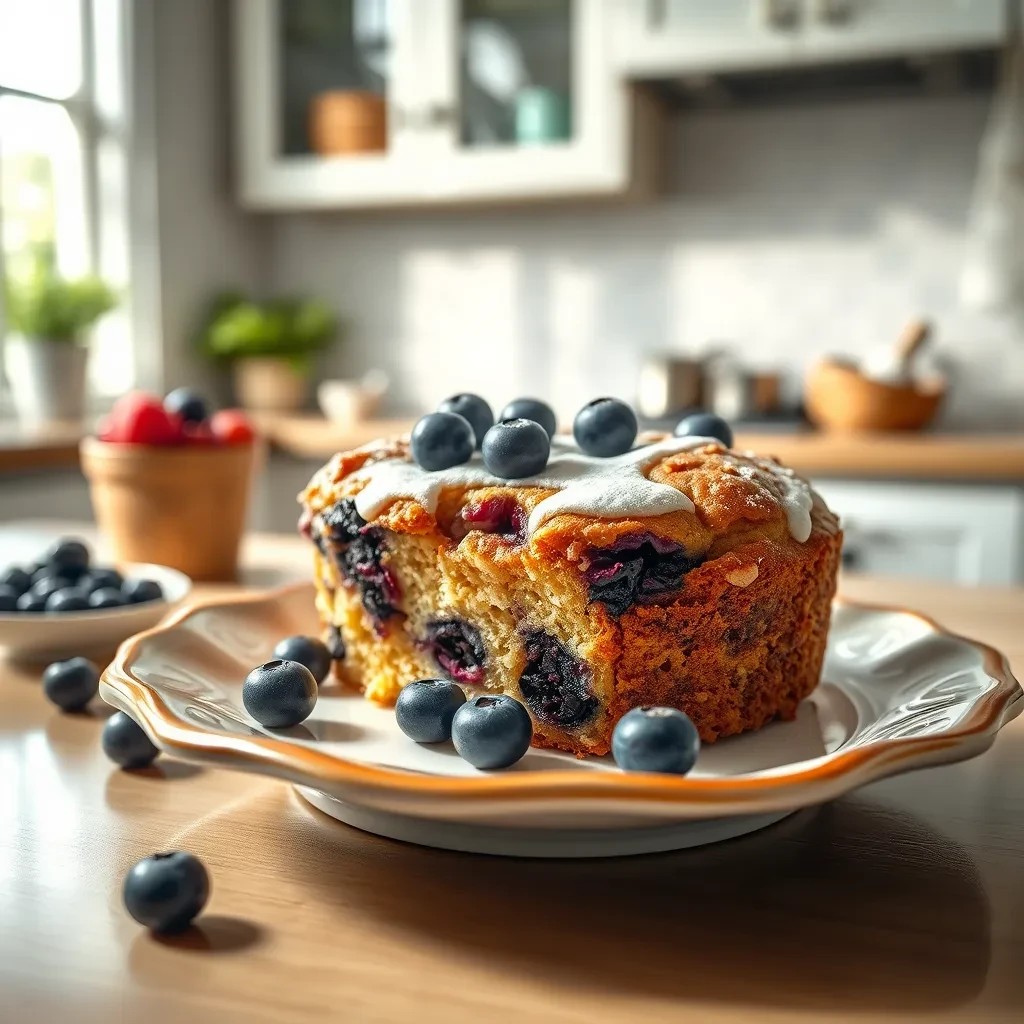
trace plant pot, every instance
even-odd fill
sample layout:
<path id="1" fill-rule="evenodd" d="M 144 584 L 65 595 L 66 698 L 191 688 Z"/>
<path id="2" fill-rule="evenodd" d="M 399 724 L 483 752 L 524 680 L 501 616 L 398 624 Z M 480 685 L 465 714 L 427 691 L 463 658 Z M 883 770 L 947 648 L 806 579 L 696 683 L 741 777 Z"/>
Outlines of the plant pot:
<path id="1" fill-rule="evenodd" d="M 63 421 L 79 421 L 84 416 L 88 347 L 74 342 L 14 336 L 8 339 L 4 346 L 5 368 L 16 411 L 21 422 L 32 425 Z"/>
<path id="2" fill-rule="evenodd" d="M 250 357 L 236 360 L 233 366 L 234 384 L 239 403 L 246 409 L 255 412 L 290 412 L 302 408 L 306 401 L 309 384 L 309 372 L 303 369 L 298 371 L 287 359 L 272 357 Z"/>
<path id="3" fill-rule="evenodd" d="M 252 480 L 264 450 L 259 443 L 217 446 L 161 447 L 105 442 L 90 436 L 82 441 L 80 449 L 82 468 L 89 482 L 91 499 L 98 524 L 110 543 L 117 562 L 150 562 L 174 567 L 196 580 L 219 581 L 236 579 L 240 541 L 245 527 Z"/>

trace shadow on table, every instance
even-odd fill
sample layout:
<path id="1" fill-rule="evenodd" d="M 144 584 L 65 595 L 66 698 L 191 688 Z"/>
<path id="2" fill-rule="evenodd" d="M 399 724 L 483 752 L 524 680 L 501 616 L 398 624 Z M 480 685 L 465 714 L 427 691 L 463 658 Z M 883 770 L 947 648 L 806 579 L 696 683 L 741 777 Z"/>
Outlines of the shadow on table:
<path id="1" fill-rule="evenodd" d="M 434 948 L 449 947 L 452 956 L 490 957 L 553 982 L 586 985 L 590 990 L 738 1004 L 858 1010 L 931 1010 L 961 1006 L 981 992 L 990 959 L 990 906 L 974 865 L 963 849 L 913 817 L 850 798 L 805 814 L 757 834 L 699 850 L 614 860 L 541 861 L 492 858 L 435 851 L 362 836 L 314 811 L 312 820 L 288 814 L 276 833 L 267 836 L 268 857 L 290 872 L 305 872 L 302 881 L 342 914 L 356 904 L 363 912 L 418 934 Z M 1024 996 L 1024 979 L 996 996 L 1018 1005 Z M 320 848 L 316 857 L 307 855 L 312 841 Z"/>

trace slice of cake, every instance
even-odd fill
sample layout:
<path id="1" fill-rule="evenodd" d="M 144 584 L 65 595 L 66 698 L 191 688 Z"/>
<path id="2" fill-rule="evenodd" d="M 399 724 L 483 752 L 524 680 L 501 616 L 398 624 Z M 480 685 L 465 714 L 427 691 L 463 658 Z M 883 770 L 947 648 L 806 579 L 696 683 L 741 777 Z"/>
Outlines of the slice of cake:
<path id="1" fill-rule="evenodd" d="M 534 743 L 583 754 L 608 753 L 613 726 L 626 711 L 638 706 L 667 704 L 689 714 L 705 742 L 759 727 L 775 717 L 790 718 L 820 679 L 841 542 L 837 519 L 805 482 L 774 461 L 736 452 L 709 438 L 646 436 L 626 453 L 603 458 L 585 454 L 570 438 L 554 437 L 545 467 L 530 478 L 508 481 L 489 472 L 477 451 L 463 464 L 428 471 L 413 460 L 408 439 L 378 442 L 334 456 L 303 493 L 302 529 L 315 545 L 317 604 L 338 677 L 378 702 L 392 703 L 403 685 L 420 678 L 447 676 L 470 689 L 502 691 L 524 702 L 535 722 Z"/>

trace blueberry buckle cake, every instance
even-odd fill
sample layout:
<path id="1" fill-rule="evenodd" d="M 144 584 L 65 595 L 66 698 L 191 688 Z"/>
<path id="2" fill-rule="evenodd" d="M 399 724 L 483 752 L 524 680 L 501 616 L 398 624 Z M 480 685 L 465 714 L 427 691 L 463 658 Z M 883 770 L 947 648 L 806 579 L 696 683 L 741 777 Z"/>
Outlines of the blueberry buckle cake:
<path id="1" fill-rule="evenodd" d="M 760 727 L 775 717 L 790 718 L 820 679 L 841 543 L 838 521 L 806 482 L 773 460 L 733 451 L 728 426 L 707 415 L 680 424 L 675 436 L 637 435 L 635 416 L 623 403 L 604 398 L 581 409 L 572 440 L 536 415 L 493 421 L 489 407 L 475 396 L 456 396 L 417 424 L 410 438 L 372 443 L 334 456 L 303 492 L 301 530 L 314 543 L 317 604 L 337 677 L 379 703 L 393 704 L 404 684 L 442 674 L 472 691 L 504 692 L 523 702 L 534 722 L 534 744 L 586 755 L 608 753 L 614 724 L 632 708 L 654 705 L 678 708 L 690 716 L 704 742 Z"/>

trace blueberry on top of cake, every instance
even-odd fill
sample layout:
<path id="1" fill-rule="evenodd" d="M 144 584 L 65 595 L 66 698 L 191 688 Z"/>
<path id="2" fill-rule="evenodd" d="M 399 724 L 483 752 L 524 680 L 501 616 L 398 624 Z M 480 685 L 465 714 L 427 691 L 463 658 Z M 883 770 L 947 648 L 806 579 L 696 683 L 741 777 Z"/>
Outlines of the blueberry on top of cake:
<path id="1" fill-rule="evenodd" d="M 598 399 L 579 411 L 573 436 L 553 434 L 525 414 L 488 426 L 480 405 L 464 395 L 418 423 L 410 438 L 375 442 L 335 456 L 317 473 L 302 496 L 304 531 L 315 545 L 317 603 L 326 633 L 342 656 L 334 665 L 339 677 L 378 701 L 391 702 L 403 686 L 417 679 L 444 675 L 471 690 L 503 691 L 524 702 L 534 720 L 534 743 L 584 754 L 607 753 L 614 724 L 628 709 L 649 705 L 673 706 L 688 713 L 705 741 L 759 727 L 776 716 L 790 717 L 819 680 L 841 541 L 837 520 L 805 481 L 771 459 L 730 450 L 719 437 L 638 435 L 635 415 L 615 399 Z M 544 403 L 521 399 L 514 408 L 546 417 Z M 457 411 L 473 411 L 477 427 Z"/>

